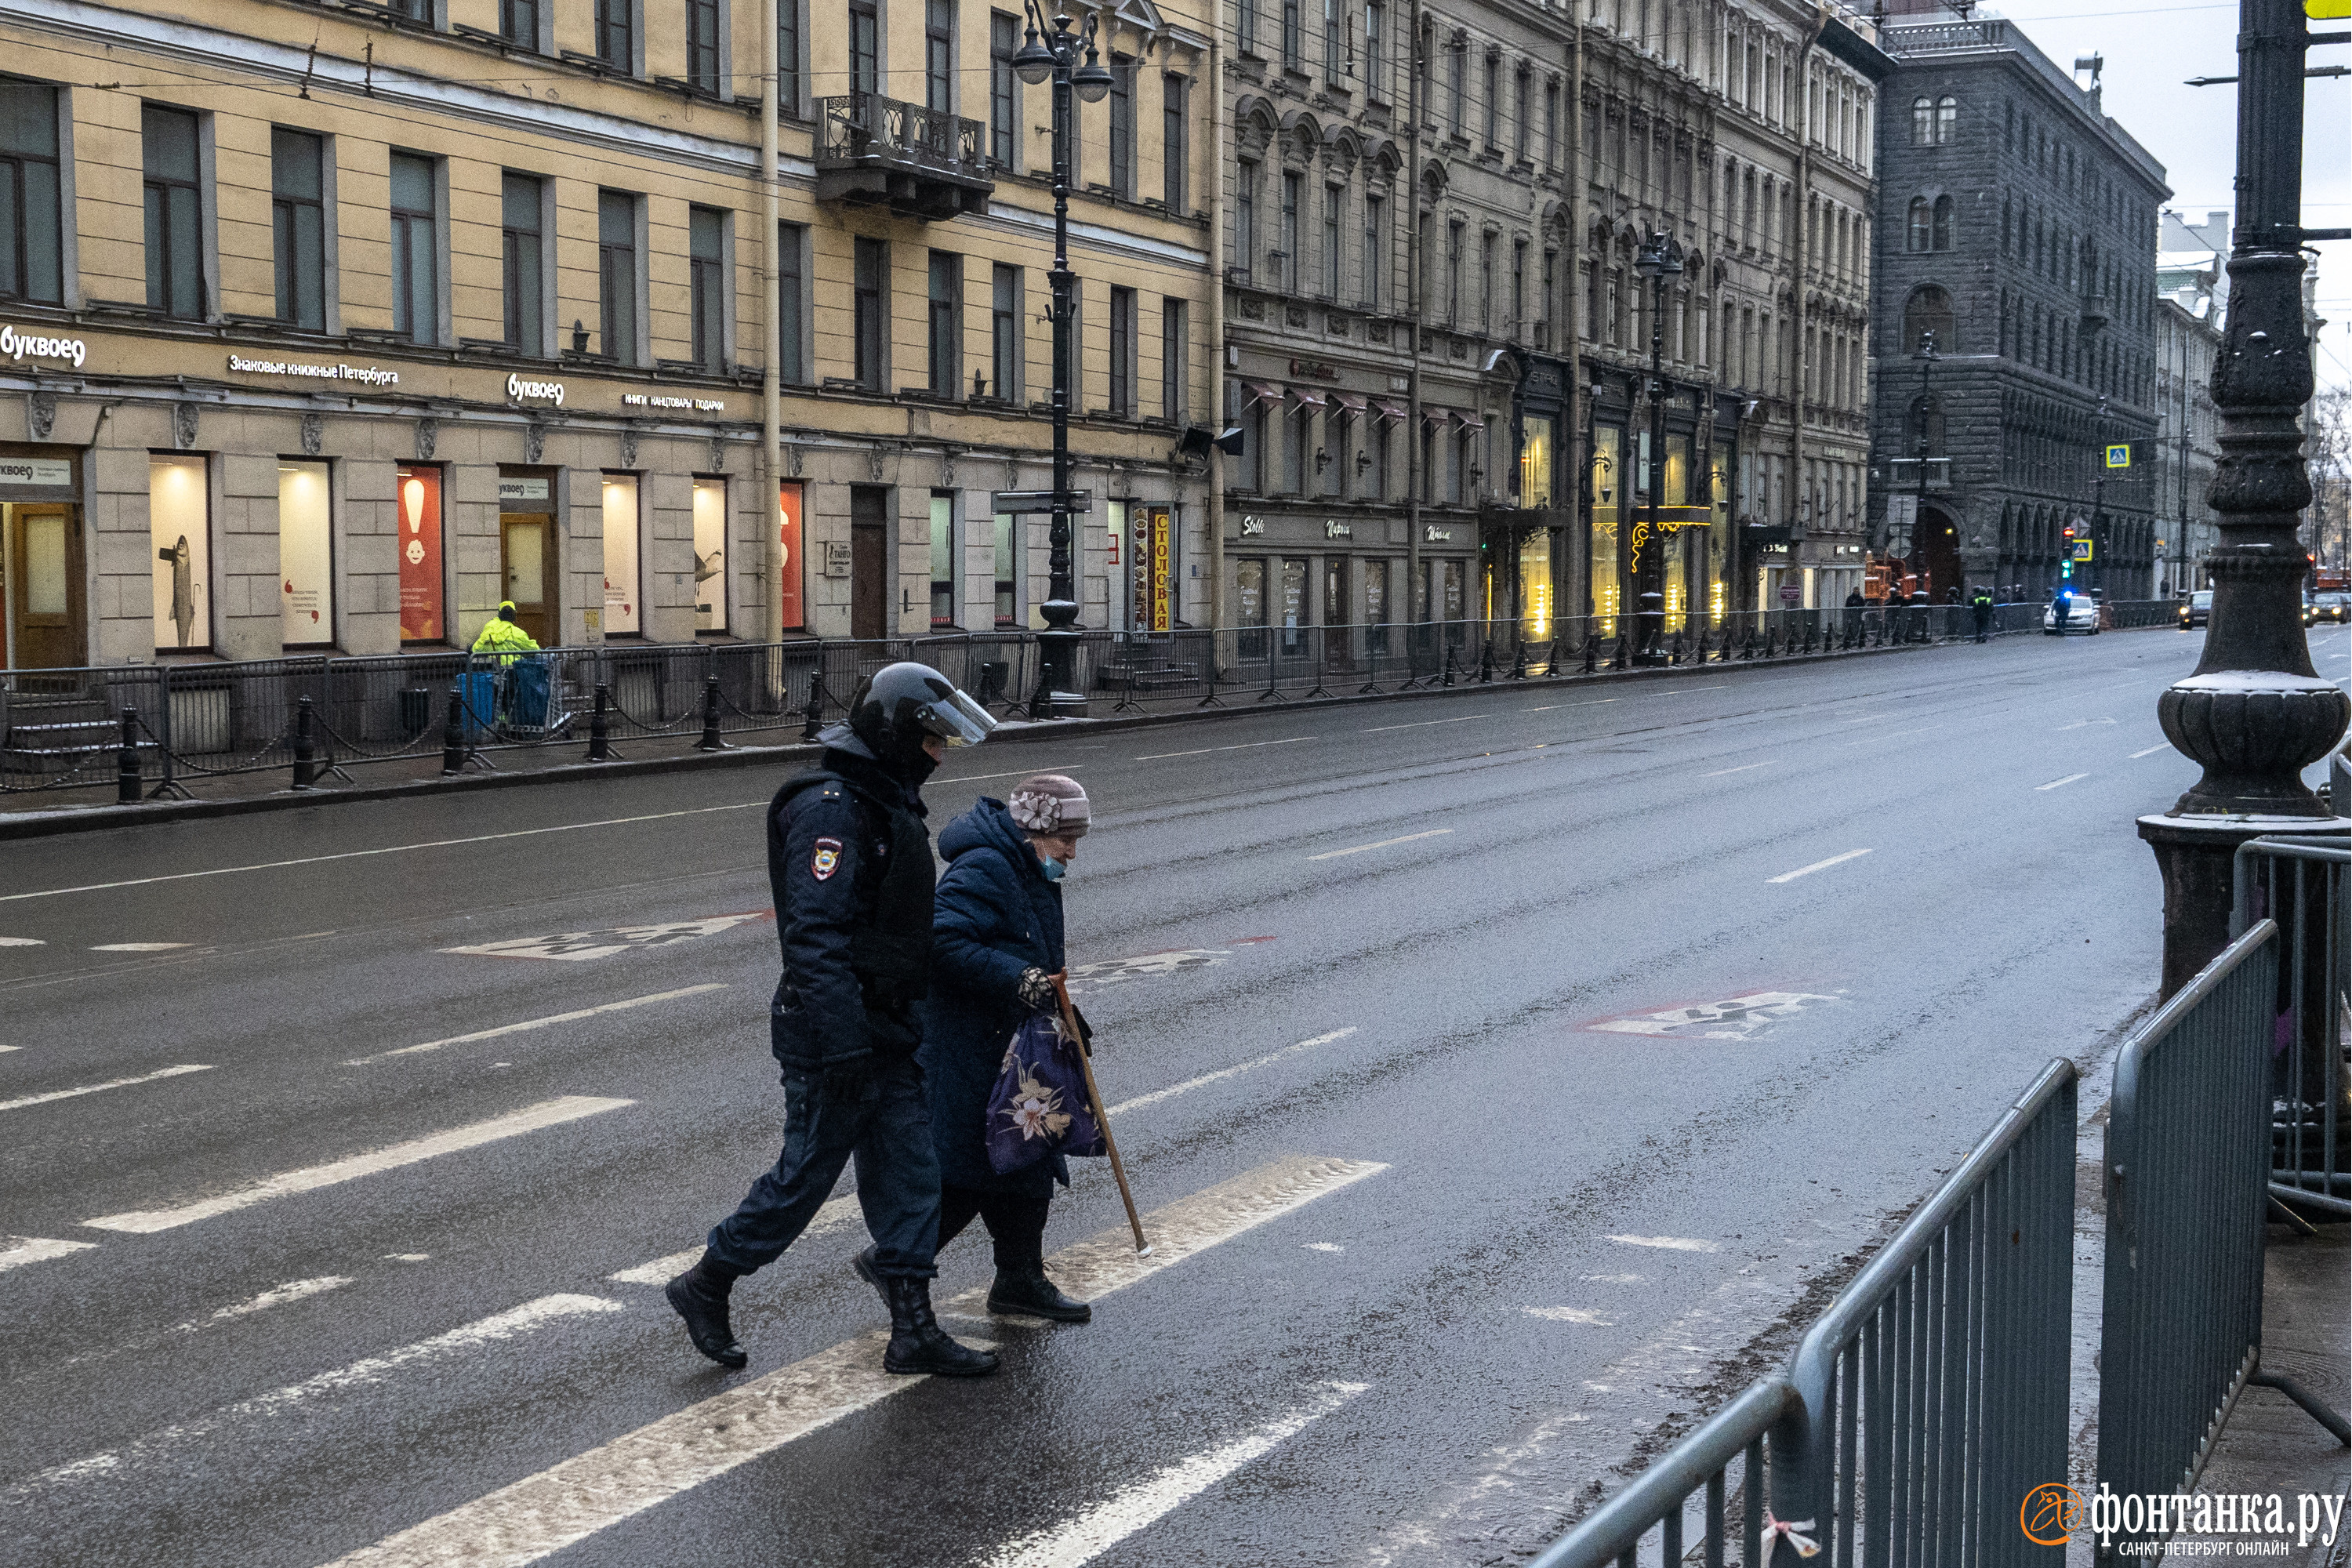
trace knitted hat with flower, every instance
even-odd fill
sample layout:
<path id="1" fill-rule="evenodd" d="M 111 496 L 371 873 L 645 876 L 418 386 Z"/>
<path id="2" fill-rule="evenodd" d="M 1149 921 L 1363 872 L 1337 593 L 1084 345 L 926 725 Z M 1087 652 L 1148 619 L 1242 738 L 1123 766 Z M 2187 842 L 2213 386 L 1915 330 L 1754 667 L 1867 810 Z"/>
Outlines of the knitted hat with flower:
<path id="1" fill-rule="evenodd" d="M 1082 837 L 1088 829 L 1090 818 L 1089 801 L 1082 786 L 1066 775 L 1047 773 L 1031 776 L 1021 781 L 1008 795 L 1007 805 L 1014 823 L 1025 832 L 1036 835 Z"/>

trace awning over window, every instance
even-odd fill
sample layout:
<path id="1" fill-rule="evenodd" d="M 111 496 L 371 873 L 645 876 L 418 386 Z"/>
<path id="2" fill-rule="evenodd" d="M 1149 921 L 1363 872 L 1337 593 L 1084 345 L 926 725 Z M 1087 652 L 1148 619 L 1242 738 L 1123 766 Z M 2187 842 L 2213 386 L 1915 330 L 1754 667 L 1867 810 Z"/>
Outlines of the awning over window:
<path id="1" fill-rule="evenodd" d="M 1279 402 L 1284 395 L 1284 388 L 1277 383 L 1244 381 L 1241 384 L 1248 394 L 1253 404 Z"/>
<path id="2" fill-rule="evenodd" d="M 1368 399 L 1364 396 L 1342 391 L 1335 391 L 1330 394 L 1332 400 L 1344 409 L 1351 413 L 1361 414 L 1367 410 Z"/>
<path id="3" fill-rule="evenodd" d="M 1318 409 L 1326 407 L 1328 401 L 1327 394 L 1317 388 L 1292 386 L 1287 389 L 1289 395 L 1303 406 Z"/>
<path id="4" fill-rule="evenodd" d="M 1474 411 L 1459 410 L 1452 410 L 1452 417 L 1465 430 L 1483 430 L 1486 425 L 1483 417 Z"/>
<path id="5" fill-rule="evenodd" d="M 1452 411 L 1438 406 L 1425 406 L 1423 410 L 1423 417 L 1425 427 L 1434 429 L 1443 426 L 1446 422 Z"/>
<path id="6" fill-rule="evenodd" d="M 1409 418 L 1409 411 L 1405 405 L 1392 401 L 1373 400 L 1372 405 L 1381 415 L 1391 420 L 1402 422 Z"/>

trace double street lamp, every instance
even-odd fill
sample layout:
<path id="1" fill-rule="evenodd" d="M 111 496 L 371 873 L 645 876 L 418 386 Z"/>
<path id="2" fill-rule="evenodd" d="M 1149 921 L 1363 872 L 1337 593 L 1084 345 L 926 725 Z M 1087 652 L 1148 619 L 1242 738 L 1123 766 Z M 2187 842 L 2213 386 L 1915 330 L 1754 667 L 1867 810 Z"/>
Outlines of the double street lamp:
<path id="1" fill-rule="evenodd" d="M 1054 717 L 1057 694 L 1072 690 L 1075 680 L 1075 649 L 1079 637 L 1074 566 L 1072 465 L 1068 441 L 1074 344 L 1073 275 L 1068 266 L 1068 204 L 1071 184 L 1076 100 L 1099 103 L 1114 85 L 1111 72 L 1101 64 L 1097 47 L 1097 17 L 1090 13 L 1079 29 L 1067 13 L 1057 13 L 1048 22 L 1036 0 L 1024 0 L 1027 20 L 1025 41 L 1010 61 L 1018 79 L 1032 87 L 1052 82 L 1052 187 L 1055 218 L 1055 256 L 1051 271 L 1053 479 L 1049 546 L 1049 598 L 1040 609 L 1047 626 L 1041 635 L 1040 682 L 1030 705 L 1033 719 Z"/>
<path id="2" fill-rule="evenodd" d="M 1651 336 L 1652 365 L 1648 394 L 1651 408 L 1648 452 L 1642 469 L 1648 490 L 1647 518 L 1634 531 L 1632 542 L 1633 570 L 1637 594 L 1642 662 L 1654 662 L 1664 629 L 1664 542 L 1659 515 L 1664 461 L 1663 419 L 1667 389 L 1663 374 L 1663 321 L 1669 280 L 1684 272 L 1684 252 L 1671 235 L 1662 230 L 1652 234 L 1640 247 L 1634 264 L 1635 272 L 1652 283 Z"/>

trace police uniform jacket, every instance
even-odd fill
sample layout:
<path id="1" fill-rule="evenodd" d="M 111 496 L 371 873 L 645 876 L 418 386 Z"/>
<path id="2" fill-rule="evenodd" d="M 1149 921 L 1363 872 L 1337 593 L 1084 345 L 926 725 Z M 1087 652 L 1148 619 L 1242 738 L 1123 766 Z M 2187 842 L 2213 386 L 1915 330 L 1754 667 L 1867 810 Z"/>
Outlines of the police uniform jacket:
<path id="1" fill-rule="evenodd" d="M 842 736 L 824 753 L 817 770 L 785 783 L 768 813 L 768 855 L 783 968 L 772 1005 L 772 1049 L 787 1070 L 811 1071 L 912 1055 L 921 1041 L 915 1008 L 927 991 L 931 943 L 934 869 L 919 791 L 887 773 L 854 737 Z"/>

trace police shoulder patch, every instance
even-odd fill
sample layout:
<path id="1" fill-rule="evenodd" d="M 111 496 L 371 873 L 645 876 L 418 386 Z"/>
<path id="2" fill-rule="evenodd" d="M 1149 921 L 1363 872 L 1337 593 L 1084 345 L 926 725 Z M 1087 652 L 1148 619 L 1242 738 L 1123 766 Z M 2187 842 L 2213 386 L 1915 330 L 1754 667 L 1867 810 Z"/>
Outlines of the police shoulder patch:
<path id="1" fill-rule="evenodd" d="M 828 837 L 821 837 L 815 840 L 811 865 L 812 875 L 820 881 L 828 879 L 837 869 L 843 846 L 840 840 Z"/>

